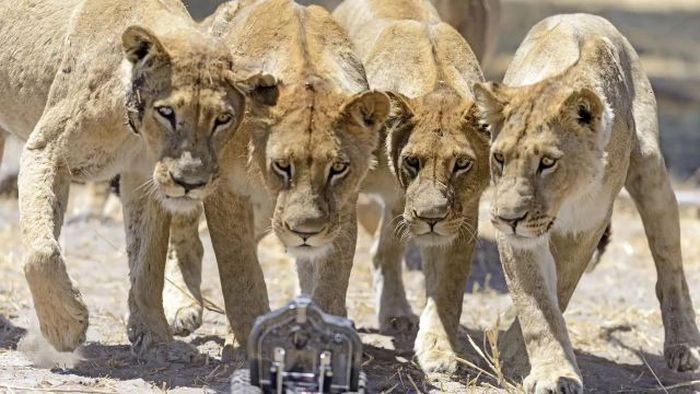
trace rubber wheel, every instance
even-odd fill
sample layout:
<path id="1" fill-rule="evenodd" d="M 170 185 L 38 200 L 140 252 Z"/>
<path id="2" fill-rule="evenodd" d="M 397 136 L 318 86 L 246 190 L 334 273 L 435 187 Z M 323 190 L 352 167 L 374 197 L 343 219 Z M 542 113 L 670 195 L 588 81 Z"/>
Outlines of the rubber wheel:
<path id="1" fill-rule="evenodd" d="M 247 369 L 240 369 L 233 372 L 231 380 L 231 394 L 262 394 L 262 391 L 259 387 L 255 386 L 250 383 L 250 371 Z"/>

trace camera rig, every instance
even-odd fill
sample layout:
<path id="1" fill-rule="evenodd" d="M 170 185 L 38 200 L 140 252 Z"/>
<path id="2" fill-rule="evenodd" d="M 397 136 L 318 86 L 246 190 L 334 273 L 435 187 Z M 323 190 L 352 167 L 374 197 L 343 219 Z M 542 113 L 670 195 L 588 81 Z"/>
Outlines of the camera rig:
<path id="1" fill-rule="evenodd" d="M 326 314 L 306 296 L 301 296 L 279 309 L 258 318 L 251 332 L 248 343 L 249 368 L 236 371 L 233 375 L 231 389 L 234 394 L 262 393 L 270 394 L 365 393 L 366 378 L 361 371 L 362 351 L 362 343 L 350 320 L 340 317 Z"/>

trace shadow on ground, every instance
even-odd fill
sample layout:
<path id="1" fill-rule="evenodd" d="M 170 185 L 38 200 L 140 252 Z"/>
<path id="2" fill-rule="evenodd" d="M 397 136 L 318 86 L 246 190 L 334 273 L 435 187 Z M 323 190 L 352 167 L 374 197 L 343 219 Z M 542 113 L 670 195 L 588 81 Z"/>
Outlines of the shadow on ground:
<path id="1" fill-rule="evenodd" d="M 159 388 L 166 389 L 172 389 L 180 387 L 201 388 L 207 388 L 220 392 L 229 392 L 230 378 L 233 371 L 244 366 L 242 349 L 236 349 L 233 362 L 222 362 L 218 359 L 203 356 L 199 359 L 193 362 L 142 361 L 133 354 L 129 345 L 105 345 L 97 343 L 89 343 L 81 351 L 84 361 L 73 368 L 54 372 L 60 374 L 69 374 L 94 378 L 108 377 L 112 379 L 127 380 L 141 379 Z M 192 339 L 191 344 L 204 344 L 210 341 L 223 345 L 223 339 L 215 336 L 204 336 Z"/>
<path id="2" fill-rule="evenodd" d="M 0 349 L 16 350 L 18 342 L 27 331 L 23 328 L 15 326 L 14 324 L 7 319 L 4 315 L 0 314 Z"/>

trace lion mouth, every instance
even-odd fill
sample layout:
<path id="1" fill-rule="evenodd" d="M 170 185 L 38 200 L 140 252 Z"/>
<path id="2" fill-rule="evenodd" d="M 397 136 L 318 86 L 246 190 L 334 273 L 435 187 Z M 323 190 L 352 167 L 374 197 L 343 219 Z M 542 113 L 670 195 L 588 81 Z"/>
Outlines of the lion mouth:
<path id="1" fill-rule="evenodd" d="M 426 246 L 442 246 L 453 242 L 456 238 L 456 234 L 443 234 L 433 231 L 430 231 L 419 234 L 414 234 L 413 237 L 416 242 L 421 245 Z"/>
<path id="2" fill-rule="evenodd" d="M 292 257 L 310 260 L 312 261 L 324 259 L 325 257 L 329 255 L 333 248 L 330 244 L 319 246 L 314 246 L 306 244 L 303 244 L 286 248 L 287 253 Z"/>
<path id="3" fill-rule="evenodd" d="M 167 200 L 172 200 L 191 201 L 197 202 L 201 201 L 199 198 L 188 195 L 179 196 L 175 196 L 167 195 L 166 193 L 165 198 Z"/>
<path id="4" fill-rule="evenodd" d="M 161 203 L 164 208 L 172 213 L 179 214 L 187 214 L 195 210 L 200 204 L 202 200 L 185 195 L 186 196 L 168 196 L 167 194 L 163 194 L 163 198 L 161 199 Z"/>

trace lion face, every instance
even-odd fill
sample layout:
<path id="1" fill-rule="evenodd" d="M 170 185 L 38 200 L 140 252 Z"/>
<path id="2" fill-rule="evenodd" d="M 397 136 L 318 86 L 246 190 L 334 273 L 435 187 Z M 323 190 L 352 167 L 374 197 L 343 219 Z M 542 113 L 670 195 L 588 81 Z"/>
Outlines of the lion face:
<path id="1" fill-rule="evenodd" d="M 140 27 L 129 27 L 122 36 L 127 76 L 127 108 L 129 122 L 133 131 L 143 136 L 149 154 L 156 160 L 149 192 L 161 201 L 166 209 L 178 212 L 186 212 L 192 210 L 215 189 L 220 173 L 218 154 L 231 138 L 241 122 L 245 109 L 245 98 L 241 87 L 233 80 L 232 65 L 228 52 L 223 46 L 204 37 L 180 36 L 156 37 L 152 32 Z"/>
<path id="2" fill-rule="evenodd" d="M 280 91 L 280 102 L 264 125 L 259 125 L 254 133 L 252 158 L 263 174 L 267 184 L 277 201 L 272 219 L 272 228 L 291 254 L 299 257 L 318 258 L 334 248 L 334 243 L 340 235 L 341 225 L 353 211 L 360 185 L 373 161 L 372 154 L 378 143 L 378 131 L 389 110 L 389 101 L 385 94 L 376 92 L 366 92 L 349 97 L 329 90 L 323 81 L 308 82 L 303 86 L 283 86 Z"/>
<path id="3" fill-rule="evenodd" d="M 405 207 L 401 230 L 410 232 L 416 241 L 427 246 L 447 244 L 461 237 L 470 238 L 475 236 L 475 219 L 472 212 L 488 182 L 488 137 L 479 127 L 473 108 L 473 102 L 448 89 L 442 89 L 418 99 L 409 99 L 393 94 L 396 113 L 388 122 L 387 150 L 392 168 L 405 192 Z"/>
<path id="4" fill-rule="evenodd" d="M 490 125 L 493 140 L 490 159 L 495 192 L 491 210 L 491 221 L 512 243 L 526 247 L 547 240 L 549 231 L 557 225 L 557 220 L 566 204 L 583 194 L 603 176 L 605 164 L 605 146 L 609 137 L 612 112 L 601 96 L 587 88 L 574 89 L 571 83 L 554 79 L 544 81 L 534 85 L 512 88 L 494 84 L 480 84 L 475 87 L 478 104 L 485 121 Z"/>

